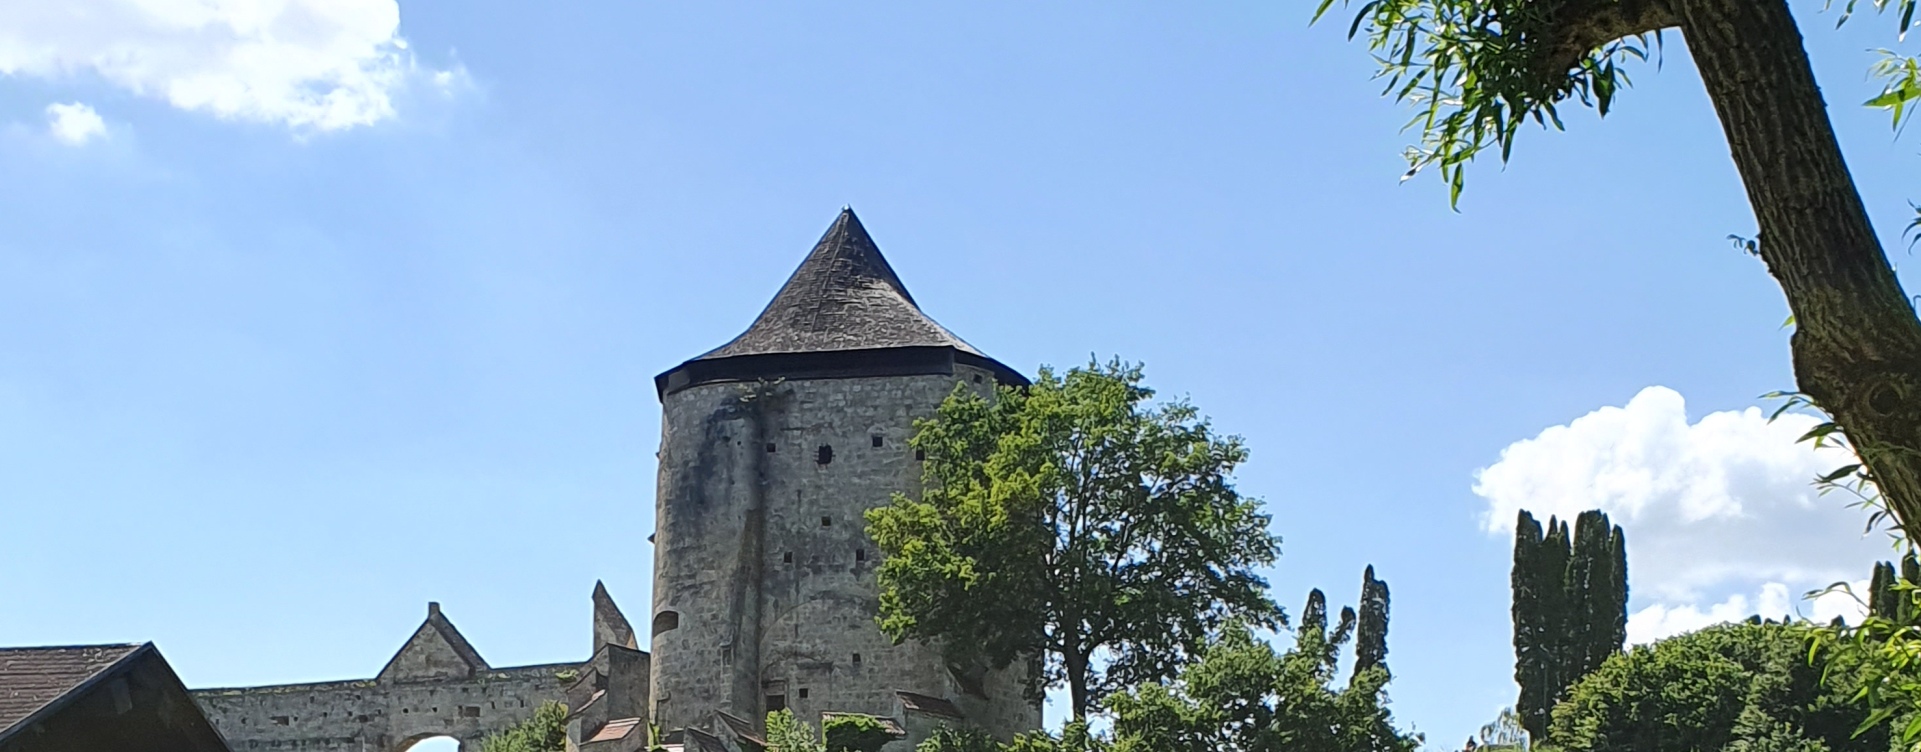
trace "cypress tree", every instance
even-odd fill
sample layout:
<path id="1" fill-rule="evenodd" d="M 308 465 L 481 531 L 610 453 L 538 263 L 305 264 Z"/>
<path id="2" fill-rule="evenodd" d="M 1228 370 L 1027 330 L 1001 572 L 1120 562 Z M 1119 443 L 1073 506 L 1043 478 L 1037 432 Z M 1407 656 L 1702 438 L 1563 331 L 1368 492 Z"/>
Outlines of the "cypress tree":
<path id="1" fill-rule="evenodd" d="M 1389 593 L 1386 583 L 1376 578 L 1373 568 L 1370 564 L 1365 570 L 1359 606 L 1355 648 L 1356 661 L 1354 671 L 1356 676 L 1368 668 L 1379 666 L 1386 669 L 1385 660 L 1387 652 L 1386 638 L 1389 615 Z"/>
<path id="2" fill-rule="evenodd" d="M 1544 736 L 1552 708 L 1563 697 L 1568 687 L 1622 649 L 1626 634 L 1627 574 L 1624 533 L 1597 510 L 1578 514 L 1571 531 L 1569 524 L 1551 516 L 1544 529 L 1524 510 L 1517 520 L 1514 568 L 1511 574 L 1517 682 L 1522 686 L 1516 710 L 1522 724 L 1536 739 Z"/>
<path id="3" fill-rule="evenodd" d="M 1878 562 L 1874 565 L 1868 600 L 1870 615 L 1894 621 L 1899 616 L 1898 599 L 1899 593 L 1894 589 L 1895 575 L 1893 564 L 1886 562 Z"/>
<path id="4" fill-rule="evenodd" d="M 1514 552 L 1514 563 L 1511 572 L 1513 639 L 1516 659 L 1515 678 L 1520 687 L 1520 697 L 1516 709 L 1522 724 L 1534 738 L 1542 738 L 1548 722 L 1549 699 L 1548 692 L 1550 659 L 1545 643 L 1547 629 L 1540 563 L 1544 541 L 1543 527 L 1524 509 L 1518 515 Z"/>

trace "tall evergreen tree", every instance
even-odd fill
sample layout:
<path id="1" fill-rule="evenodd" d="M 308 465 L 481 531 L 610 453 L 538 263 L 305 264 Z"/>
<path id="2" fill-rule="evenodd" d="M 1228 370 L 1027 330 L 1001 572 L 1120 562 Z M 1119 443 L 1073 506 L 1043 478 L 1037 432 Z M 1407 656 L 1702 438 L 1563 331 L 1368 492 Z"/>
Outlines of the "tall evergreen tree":
<path id="1" fill-rule="evenodd" d="M 1521 688 L 1517 709 L 1524 727 L 1538 736 L 1547 726 L 1550 697 L 1545 694 L 1550 683 L 1551 659 L 1546 644 L 1549 628 L 1539 567 L 1544 541 L 1543 528 L 1528 511 L 1522 510 L 1518 515 L 1511 582 L 1512 596 L 1513 641 L 1516 658 L 1515 679 Z"/>
<path id="2" fill-rule="evenodd" d="M 1355 648 L 1356 661 L 1354 671 L 1355 677 L 1368 668 L 1377 667 L 1386 668 L 1385 660 L 1387 652 L 1386 637 L 1389 615 L 1389 592 L 1385 582 L 1376 578 L 1373 567 L 1369 565 L 1365 570 L 1359 606 Z"/>
<path id="3" fill-rule="evenodd" d="M 1544 528 L 1525 510 L 1517 519 L 1514 568 L 1511 574 L 1517 681 L 1522 688 L 1516 711 L 1524 727 L 1538 739 L 1546 733 L 1551 711 L 1572 685 L 1620 650 L 1625 640 L 1627 586 L 1624 536 L 1599 510 L 1579 514 L 1571 531 L 1568 523 L 1551 517 Z"/>

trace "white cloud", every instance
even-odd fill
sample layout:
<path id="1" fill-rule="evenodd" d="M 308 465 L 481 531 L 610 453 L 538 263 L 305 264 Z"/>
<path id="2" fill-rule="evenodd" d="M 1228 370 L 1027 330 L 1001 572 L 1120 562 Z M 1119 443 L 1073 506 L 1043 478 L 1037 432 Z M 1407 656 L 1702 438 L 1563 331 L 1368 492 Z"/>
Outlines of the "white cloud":
<path id="1" fill-rule="evenodd" d="M 89 75 L 136 94 L 163 99 L 176 107 L 224 118 L 285 125 L 300 130 L 335 130 L 370 124 L 394 116 L 393 96 L 413 79 L 423 78 L 398 31 L 400 10 L 396 0 L 0 0 L 0 74 L 49 78 Z M 456 72 L 440 71 L 423 77 L 450 86 Z"/>
<path id="2" fill-rule="evenodd" d="M 1853 610 L 1841 595 L 1803 603 L 1801 593 L 1865 575 L 1873 562 L 1892 553 L 1882 538 L 1862 535 L 1866 516 L 1840 495 L 1819 496 L 1811 479 L 1853 460 L 1844 450 L 1816 449 L 1795 440 L 1817 422 L 1812 416 L 1788 414 L 1770 423 L 1760 408 L 1711 413 L 1689 424 L 1682 395 L 1659 385 L 1643 390 L 1623 407 L 1606 407 L 1506 447 L 1495 464 L 1476 472 L 1473 490 L 1487 501 L 1482 526 L 1491 533 L 1511 533 L 1517 511 L 1525 508 L 1544 520 L 1550 514 L 1566 519 L 1586 509 L 1602 508 L 1627 534 L 1631 593 L 1637 608 L 1630 620 L 1630 634 L 1646 640 L 1756 613 L 1777 617 L 1793 611 L 1824 620 Z"/>
<path id="3" fill-rule="evenodd" d="M 56 140 L 69 145 L 80 146 L 97 137 L 105 137 L 107 133 L 104 121 L 91 106 L 79 102 L 50 104 L 46 109 L 49 131 Z"/>

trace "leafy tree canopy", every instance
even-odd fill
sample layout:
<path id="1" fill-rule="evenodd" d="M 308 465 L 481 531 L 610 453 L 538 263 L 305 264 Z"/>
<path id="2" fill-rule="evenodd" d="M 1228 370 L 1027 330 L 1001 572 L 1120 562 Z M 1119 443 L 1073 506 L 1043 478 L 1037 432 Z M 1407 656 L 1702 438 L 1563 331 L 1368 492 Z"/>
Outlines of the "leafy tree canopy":
<path id="1" fill-rule="evenodd" d="M 1116 361 L 1056 373 L 1045 367 L 1030 388 L 1001 388 L 991 401 L 961 386 L 922 424 L 912 444 L 925 453 L 924 491 L 918 499 L 898 494 L 888 506 L 868 512 L 869 533 L 886 556 L 879 569 L 882 629 L 897 639 L 920 639 L 945 645 L 956 664 L 1002 667 L 1038 660 L 1037 686 L 1067 686 L 1073 717 L 1082 718 L 1115 690 L 1168 678 L 1230 618 L 1270 627 L 1283 619 L 1254 570 L 1276 559 L 1279 543 L 1257 501 L 1238 494 L 1229 477 L 1248 454 L 1238 438 L 1218 435 L 1192 405 L 1180 400 L 1152 401 L 1140 367 Z"/>
<path id="2" fill-rule="evenodd" d="M 564 752 L 566 745 L 566 719 L 568 711 L 564 705 L 553 702 L 546 702 L 537 707 L 532 717 L 506 730 L 489 736 L 482 741 L 481 752 Z"/>
<path id="3" fill-rule="evenodd" d="M 1547 742 L 1552 748 L 1569 752 L 1788 752 L 1883 752 L 1890 748 L 1887 726 L 1869 726 L 1858 736 L 1870 711 L 1852 700 L 1860 685 L 1859 663 L 1815 653 L 1811 661 L 1809 637 L 1804 627 L 1753 621 L 1717 626 L 1632 649 L 1612 658 L 1574 686 L 1567 699 L 1555 708 Z"/>
<path id="4" fill-rule="evenodd" d="M 1412 752 L 1421 744 L 1421 737 L 1396 731 L 1386 706 L 1387 669 L 1378 665 L 1357 670 L 1344 687 L 1335 682 L 1342 645 L 1353 635 L 1354 611 L 1344 608 L 1340 625 L 1328 632 L 1325 607 L 1316 590 L 1302 616 L 1293 648 L 1283 654 L 1242 626 L 1231 627 L 1170 685 L 1146 685 L 1108 699 L 1114 722 L 1113 752 Z"/>

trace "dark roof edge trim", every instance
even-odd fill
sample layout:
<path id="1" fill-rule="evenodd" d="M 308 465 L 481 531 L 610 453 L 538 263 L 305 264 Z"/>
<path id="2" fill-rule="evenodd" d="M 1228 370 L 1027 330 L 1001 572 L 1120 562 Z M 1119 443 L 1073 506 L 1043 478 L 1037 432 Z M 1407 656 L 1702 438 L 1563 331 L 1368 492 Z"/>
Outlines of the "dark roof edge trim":
<path id="1" fill-rule="evenodd" d="M 158 651 L 152 642 L 146 642 L 72 687 L 5 729 L 0 729 L 0 743 L 4 743 L 25 729 L 31 728 L 34 724 L 54 714 L 95 685 L 120 672 L 138 658 Z M 178 676 L 174 676 L 174 681 L 179 684 Z M 168 673 L 173 674 L 169 666 Z"/>
<path id="2" fill-rule="evenodd" d="M 655 377 L 657 395 L 662 398 L 691 387 L 705 384 L 780 379 L 825 379 L 917 375 L 952 375 L 957 364 L 989 370 L 1002 385 L 1025 386 L 1031 382 L 1018 372 L 996 360 L 948 346 L 925 346 L 762 354 L 687 361 Z"/>

